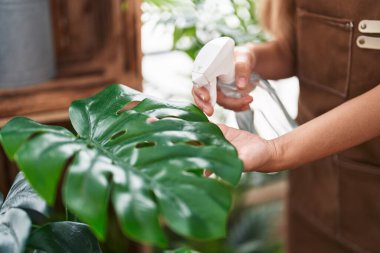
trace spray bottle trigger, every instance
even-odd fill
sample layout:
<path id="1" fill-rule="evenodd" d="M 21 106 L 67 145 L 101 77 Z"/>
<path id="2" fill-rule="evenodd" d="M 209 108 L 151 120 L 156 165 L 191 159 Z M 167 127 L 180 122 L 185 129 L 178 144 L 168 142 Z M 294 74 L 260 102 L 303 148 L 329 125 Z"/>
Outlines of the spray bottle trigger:
<path id="1" fill-rule="evenodd" d="M 217 98 L 217 80 L 215 79 L 213 80 L 209 83 L 210 84 L 206 86 L 209 92 L 210 96 L 210 101 L 213 108 L 216 104 Z"/>

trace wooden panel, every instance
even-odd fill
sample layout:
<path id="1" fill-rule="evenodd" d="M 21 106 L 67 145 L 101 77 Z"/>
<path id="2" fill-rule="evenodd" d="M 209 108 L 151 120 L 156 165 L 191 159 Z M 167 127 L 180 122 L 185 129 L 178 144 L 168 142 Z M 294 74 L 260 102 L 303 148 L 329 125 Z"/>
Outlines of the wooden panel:
<path id="1" fill-rule="evenodd" d="M 58 77 L 62 77 L 90 74 L 102 74 L 104 71 L 104 52 L 111 49 L 106 48 L 104 43 L 107 35 L 106 31 L 108 26 L 110 32 L 112 32 L 111 24 L 107 18 L 112 14 L 108 13 L 110 8 L 108 3 L 107 8 L 102 8 L 104 0 L 84 0 L 78 1 L 56 0 L 52 0 L 52 21 L 53 21 L 56 55 L 57 73 Z M 102 5 L 99 7 L 99 1 Z"/>
<path id="2" fill-rule="evenodd" d="M 74 100 L 92 95 L 104 88 L 111 83 L 122 83 L 138 90 L 142 90 L 141 55 L 141 45 L 140 0 L 50 0 L 52 17 L 56 59 L 57 76 L 52 80 L 22 88 L 0 88 L 0 128 L 13 116 L 26 116 L 44 123 L 68 122 L 68 106 Z M 17 171 L 11 163 L 5 159 L 0 149 L 0 190 L 5 192 Z"/>
<path id="3" fill-rule="evenodd" d="M 7 159 L 3 151 L 0 148 L 0 190 L 1 192 L 4 196 L 5 197 L 8 192 L 8 191 L 12 184 L 14 179 L 16 176 L 18 172 L 16 165 L 8 160 Z"/>
<path id="4" fill-rule="evenodd" d="M 52 0 L 52 8 L 56 49 L 58 73 L 59 76 L 71 76 L 82 75 L 86 73 L 100 74 L 104 74 L 105 71 L 114 73 L 118 77 L 124 80 L 123 73 L 126 72 L 134 73 L 139 79 L 142 79 L 141 74 L 141 20 L 140 0 L 115 0 L 111 1 L 107 0 L 84 0 L 78 1 L 56 0 Z"/>
<path id="5" fill-rule="evenodd" d="M 0 192 L 4 194 L 4 198 L 10 186 L 9 183 L 8 167 L 6 163 L 7 162 L 3 151 L 0 148 Z"/>
<path id="6" fill-rule="evenodd" d="M 52 0 L 52 11 L 54 22 L 54 29 L 56 48 L 58 75 L 56 79 L 32 86 L 21 88 L 6 88 L 0 89 L 0 123 L 16 115 L 22 115 L 26 116 L 57 111 L 67 110 L 71 101 L 91 95 L 108 85 L 112 83 L 124 83 L 138 90 L 142 89 L 140 33 L 140 0 L 129 0 L 127 10 L 123 10 L 121 0 L 82 0 L 78 1 L 58 0 Z"/>
<path id="7" fill-rule="evenodd" d="M 67 62 L 68 61 L 88 60 L 98 48 L 99 42 L 96 37 L 97 32 L 94 29 L 96 12 L 94 9 L 94 4 L 98 1 L 73 1 L 55 0 L 57 8 L 52 10 L 56 12 L 54 16 L 53 14 L 54 21 L 57 25 L 57 29 L 54 30 L 57 38 L 56 43 L 58 64 Z"/>
<path id="8" fill-rule="evenodd" d="M 124 57 L 124 71 L 130 70 L 134 73 L 138 73 L 141 74 L 142 72 L 141 68 L 142 52 L 140 48 L 141 46 L 141 10 L 139 1 L 129 1 L 128 9 L 122 13 L 122 20 L 125 20 L 122 23 L 123 35 L 123 43 L 125 44 Z"/>
<path id="9" fill-rule="evenodd" d="M 67 110 L 72 101 L 81 98 L 87 97 L 96 93 L 108 85 L 116 82 L 116 78 L 96 77 L 70 78 L 66 78 L 21 89 L 4 89 L 0 90 L 0 127 L 10 118 L 14 116 L 30 116 L 36 114 L 46 113 L 54 111 Z M 137 89 L 141 88 L 137 80 L 132 76 L 128 76 L 128 79 L 133 81 L 127 85 L 133 88 Z"/>

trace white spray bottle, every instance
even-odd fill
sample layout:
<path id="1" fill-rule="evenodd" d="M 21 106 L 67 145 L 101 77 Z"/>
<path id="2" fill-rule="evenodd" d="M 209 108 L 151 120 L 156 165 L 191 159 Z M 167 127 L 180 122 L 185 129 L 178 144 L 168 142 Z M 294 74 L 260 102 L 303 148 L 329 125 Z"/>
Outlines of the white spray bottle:
<path id="1" fill-rule="evenodd" d="M 234 51 L 235 44 L 234 40 L 228 37 L 219 37 L 221 38 L 214 39 L 207 43 L 199 52 L 194 62 L 192 77 L 193 86 L 207 88 L 210 94 L 212 106 L 215 106 L 217 95 L 217 85 L 219 86 L 224 94 L 229 97 L 237 98 L 242 97 L 235 84 L 235 74 Z M 248 111 L 236 113 L 236 117 L 239 128 L 252 132 L 254 132 L 253 121 L 253 110 L 248 110 Z"/>
<path id="2" fill-rule="evenodd" d="M 210 41 L 199 52 L 194 62 L 192 77 L 193 85 L 199 87 L 206 87 L 210 93 L 212 107 L 216 104 L 217 90 L 218 85 L 222 91 L 226 96 L 236 98 L 241 97 L 241 93 L 238 90 L 235 84 L 235 74 L 234 51 L 235 43 L 230 37 L 222 37 Z M 297 124 L 289 114 L 282 102 L 278 96 L 276 91 L 267 80 L 261 78 L 256 74 L 252 73 L 249 82 L 254 83 L 259 87 L 267 92 L 272 99 L 282 111 L 291 129 L 297 127 Z M 252 109 L 249 110 L 235 113 L 236 118 L 239 128 L 253 133 L 257 133 L 254 126 L 254 113 Z"/>

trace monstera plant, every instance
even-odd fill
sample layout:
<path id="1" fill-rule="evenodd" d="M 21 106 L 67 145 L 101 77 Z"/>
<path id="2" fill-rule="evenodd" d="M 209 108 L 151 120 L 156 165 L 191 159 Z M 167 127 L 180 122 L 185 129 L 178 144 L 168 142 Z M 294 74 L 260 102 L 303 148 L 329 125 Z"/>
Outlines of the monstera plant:
<path id="1" fill-rule="evenodd" d="M 89 229 L 88 226 L 82 223 L 67 221 L 49 222 L 52 212 L 44 200 L 41 199 L 30 186 L 21 172 L 16 178 L 4 203 L 1 195 L 0 202 L 0 252 L 8 253 L 19 252 L 24 252 L 25 247 L 35 253 L 43 252 L 66 253 L 100 253 L 101 251 L 98 242 Z"/>
<path id="2" fill-rule="evenodd" d="M 23 117 L 14 118 L 1 129 L 0 138 L 3 147 L 9 159 L 14 160 L 34 189 L 51 206 L 57 206 L 57 202 L 62 202 L 66 208 L 82 222 L 86 223 L 98 239 L 106 240 L 110 213 L 115 213 L 119 227 L 125 236 L 137 241 L 165 247 L 168 242 L 162 227 L 168 227 L 181 236 L 205 240 L 219 238 L 225 235 L 226 220 L 232 203 L 232 189 L 239 181 L 242 171 L 242 162 L 238 159 L 236 150 L 225 138 L 217 126 L 209 122 L 206 116 L 195 105 L 175 103 L 153 99 L 122 85 L 111 85 L 91 98 L 74 101 L 70 107 L 69 114 L 75 133 L 62 127 L 43 125 Z M 204 177 L 202 172 L 206 169 L 214 173 L 216 177 L 210 178 Z"/>

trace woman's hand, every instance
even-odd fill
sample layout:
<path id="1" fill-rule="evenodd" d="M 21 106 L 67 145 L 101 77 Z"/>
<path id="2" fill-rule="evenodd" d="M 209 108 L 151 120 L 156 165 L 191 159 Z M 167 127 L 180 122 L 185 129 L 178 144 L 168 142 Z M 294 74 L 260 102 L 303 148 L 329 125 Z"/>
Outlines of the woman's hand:
<path id="1" fill-rule="evenodd" d="M 254 88 L 254 84 L 250 83 L 250 78 L 252 70 L 255 64 L 255 57 L 253 51 L 247 45 L 242 47 L 236 47 L 234 52 L 235 62 L 235 81 L 239 92 L 241 93 L 242 97 L 237 99 L 228 97 L 223 94 L 219 88 L 217 91 L 217 103 L 223 107 L 235 111 L 244 111 L 249 109 L 249 105 L 253 99 L 249 94 Z M 210 94 L 207 89 L 203 87 L 198 88 L 194 86 L 192 92 L 194 99 L 195 103 L 209 116 L 213 115 L 214 110 L 211 104 Z"/>
<path id="2" fill-rule="evenodd" d="M 239 158 L 243 161 L 244 165 L 244 171 L 248 172 L 249 171 L 272 172 L 277 171 L 273 164 L 276 159 L 277 155 L 276 149 L 273 142 L 264 139 L 256 135 L 250 133 L 246 131 L 240 130 L 223 125 L 218 125 L 222 131 L 226 139 L 234 145 L 238 152 Z"/>

